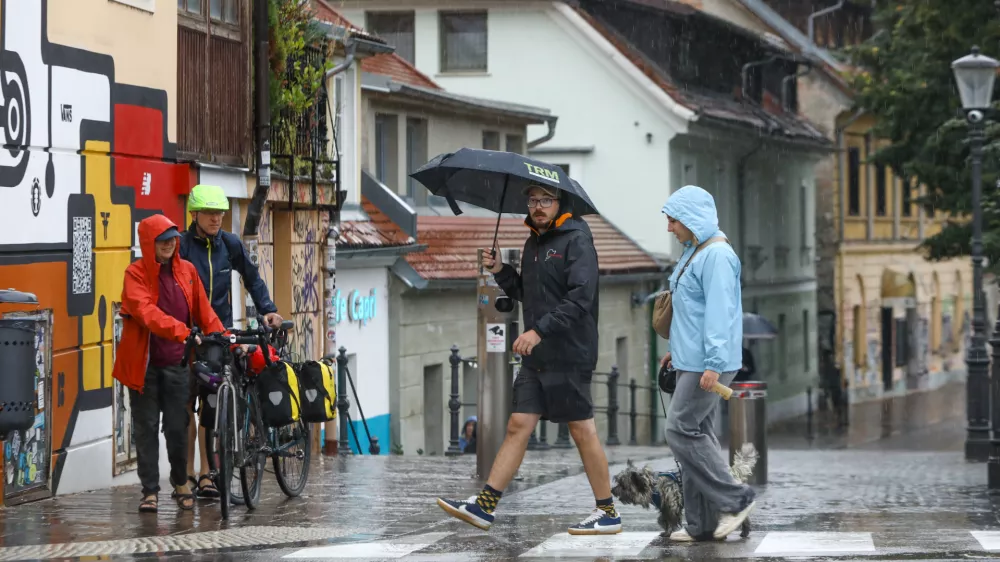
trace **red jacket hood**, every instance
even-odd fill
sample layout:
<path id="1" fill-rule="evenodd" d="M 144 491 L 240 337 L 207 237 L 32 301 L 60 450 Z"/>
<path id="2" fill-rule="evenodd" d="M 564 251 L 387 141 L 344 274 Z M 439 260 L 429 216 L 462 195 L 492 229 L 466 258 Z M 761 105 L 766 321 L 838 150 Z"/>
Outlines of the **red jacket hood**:
<path id="1" fill-rule="evenodd" d="M 159 265 L 156 259 L 155 238 L 163 233 L 171 227 L 177 228 L 176 224 L 163 214 L 156 214 L 142 220 L 138 226 L 138 231 L 139 243 L 142 255 L 141 259 L 146 270 L 152 277 L 150 278 L 155 280 L 159 273 Z"/>

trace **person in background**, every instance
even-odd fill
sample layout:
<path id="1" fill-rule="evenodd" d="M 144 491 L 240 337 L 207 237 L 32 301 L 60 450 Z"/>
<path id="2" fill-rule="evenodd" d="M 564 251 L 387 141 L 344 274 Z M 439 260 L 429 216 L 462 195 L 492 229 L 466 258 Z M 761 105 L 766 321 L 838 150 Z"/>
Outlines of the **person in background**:
<path id="1" fill-rule="evenodd" d="M 132 423 L 142 495 L 139 511 L 156 513 L 158 509 L 160 416 L 170 465 L 170 482 L 174 489 L 172 496 L 182 510 L 193 510 L 194 500 L 186 476 L 188 427 L 189 419 L 186 410 L 190 393 L 190 374 L 181 365 L 186 341 L 194 324 L 205 332 L 223 332 L 225 328 L 213 310 L 194 266 L 177 255 L 179 233 L 175 224 L 163 215 L 153 215 L 138 223 L 138 235 L 142 256 L 126 268 L 122 296 L 122 333 L 116 352 L 113 377 L 129 388 Z"/>
<path id="2" fill-rule="evenodd" d="M 259 313 L 263 315 L 268 326 L 275 328 L 280 326 L 282 319 L 269 295 L 268 289 L 251 257 L 237 236 L 222 229 L 222 220 L 229 207 L 229 201 L 221 187 L 200 184 L 193 187 L 188 199 L 188 209 L 192 222 L 180 241 L 180 256 L 194 264 L 201 280 L 207 289 L 211 305 L 225 327 L 233 327 L 232 297 L 231 293 L 233 269 L 238 272 Z M 205 447 L 206 429 L 214 424 L 215 418 L 214 396 L 203 385 L 196 385 L 197 395 L 191 399 L 188 465 L 188 478 L 196 487 L 198 497 L 217 498 L 220 494 L 209 476 L 209 466 Z M 196 430 L 200 453 L 200 476 L 194 477 L 194 451 Z M 194 423 L 195 401 L 197 397 L 200 428 Z"/>
<path id="3" fill-rule="evenodd" d="M 742 349 L 742 364 L 741 368 L 733 380 L 734 382 L 739 381 L 744 381 L 753 380 L 756 374 L 756 368 L 754 358 L 752 352 L 748 347 L 744 346 Z"/>
<path id="4" fill-rule="evenodd" d="M 462 433 L 459 438 L 459 448 L 465 453 L 476 453 L 476 430 L 478 421 L 476 416 L 469 416 L 465 422 Z"/>

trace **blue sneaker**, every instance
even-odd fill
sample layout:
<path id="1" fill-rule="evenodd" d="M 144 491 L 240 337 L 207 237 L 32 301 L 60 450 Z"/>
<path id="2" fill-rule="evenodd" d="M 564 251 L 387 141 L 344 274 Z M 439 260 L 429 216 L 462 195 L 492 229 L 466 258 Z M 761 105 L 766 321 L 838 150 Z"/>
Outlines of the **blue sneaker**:
<path id="1" fill-rule="evenodd" d="M 472 496 L 464 501 L 458 501 L 439 498 L 437 500 L 438 505 L 451 516 L 466 522 L 474 526 L 483 530 L 488 530 L 494 521 L 494 516 L 480 508 L 476 502 L 477 496 Z"/>
<path id="2" fill-rule="evenodd" d="M 610 517 L 606 512 L 596 507 L 595 510 L 585 519 L 580 523 L 569 528 L 568 533 L 572 535 L 591 535 L 618 534 L 622 530 L 620 513 L 617 517 Z"/>

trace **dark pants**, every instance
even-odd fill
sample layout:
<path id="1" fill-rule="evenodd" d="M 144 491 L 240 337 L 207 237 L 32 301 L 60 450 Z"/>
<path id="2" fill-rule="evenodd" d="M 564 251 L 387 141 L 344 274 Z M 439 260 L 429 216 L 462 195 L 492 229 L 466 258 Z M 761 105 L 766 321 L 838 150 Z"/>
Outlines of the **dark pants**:
<path id="1" fill-rule="evenodd" d="M 137 472 L 143 488 L 143 496 L 159 493 L 159 442 L 160 416 L 162 412 L 162 431 L 165 438 L 170 466 L 170 479 L 172 484 L 183 485 L 187 480 L 187 444 L 189 413 L 187 408 L 190 395 L 190 377 L 187 369 L 177 366 L 159 367 L 148 366 L 142 393 L 130 389 L 132 421 L 137 457 Z"/>

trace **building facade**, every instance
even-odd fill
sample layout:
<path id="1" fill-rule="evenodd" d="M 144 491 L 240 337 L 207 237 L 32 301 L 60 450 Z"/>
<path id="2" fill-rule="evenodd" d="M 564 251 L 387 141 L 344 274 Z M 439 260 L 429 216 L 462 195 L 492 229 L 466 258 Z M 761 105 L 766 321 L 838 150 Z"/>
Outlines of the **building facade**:
<path id="1" fill-rule="evenodd" d="M 883 142 L 874 135 L 875 118 L 854 106 L 850 89 L 841 76 L 850 70 L 829 51 L 857 43 L 873 34 L 870 7 L 851 2 L 813 18 L 810 29 L 810 15 L 829 6 L 819 2 L 790 2 L 783 0 L 734 0 L 719 14 L 734 21 L 750 14 L 755 18 L 750 27 L 779 36 L 791 49 L 812 61 L 814 69 L 798 81 L 799 111 L 833 142 L 837 151 L 817 163 L 815 207 L 819 329 L 818 340 L 822 405 L 832 405 L 843 397 L 853 402 L 920 389 L 931 389 L 965 375 L 964 350 L 971 333 L 971 262 L 965 259 L 929 263 L 916 248 L 924 239 L 940 231 L 944 216 L 913 203 L 925 188 L 869 161 Z"/>
<path id="2" fill-rule="evenodd" d="M 3 1 L 0 28 L 6 51 L 4 89 L 5 139 L 0 196 L 0 285 L 36 294 L 39 307 L 0 307 L 5 318 L 24 314 L 36 320 L 38 414 L 33 429 L 9 435 L 4 445 L 3 501 L 8 504 L 138 480 L 125 469 L 134 462 L 120 390 L 112 379 L 117 314 L 125 269 L 137 253 L 136 224 L 153 213 L 163 213 L 179 224 L 185 223 L 182 198 L 190 184 L 190 167 L 176 162 L 178 132 L 176 75 L 178 10 L 173 0 L 135 0 L 126 2 L 45 0 L 25 2 Z"/>

